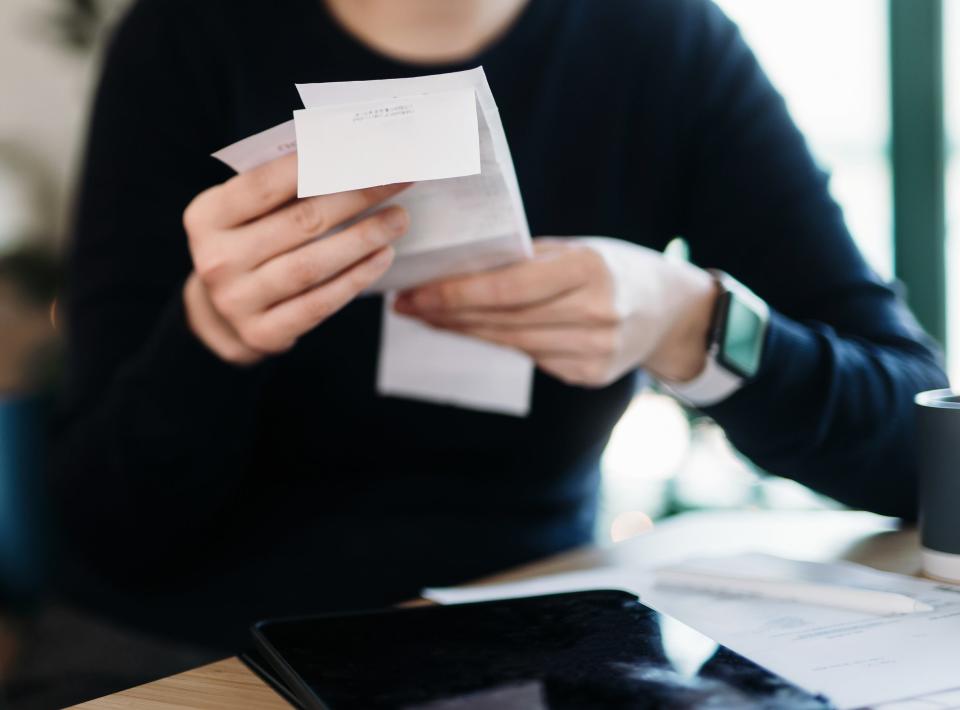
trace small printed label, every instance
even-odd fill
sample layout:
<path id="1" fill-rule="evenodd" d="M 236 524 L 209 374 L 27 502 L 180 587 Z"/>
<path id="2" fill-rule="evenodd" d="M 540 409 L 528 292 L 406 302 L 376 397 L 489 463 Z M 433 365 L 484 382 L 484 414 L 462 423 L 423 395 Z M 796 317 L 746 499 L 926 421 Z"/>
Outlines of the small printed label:
<path id="1" fill-rule="evenodd" d="M 401 103 L 394 105 L 368 109 L 354 113 L 352 120 L 354 123 L 378 119 L 391 118 L 412 115 L 415 111 L 414 105 L 410 103 Z"/>

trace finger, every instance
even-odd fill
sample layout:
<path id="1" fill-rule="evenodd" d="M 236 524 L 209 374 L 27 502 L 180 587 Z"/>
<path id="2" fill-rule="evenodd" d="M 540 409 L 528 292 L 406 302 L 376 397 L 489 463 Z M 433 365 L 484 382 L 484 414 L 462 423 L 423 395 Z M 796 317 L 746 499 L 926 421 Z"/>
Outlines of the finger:
<path id="1" fill-rule="evenodd" d="M 484 273 L 453 278 L 425 285 L 402 295 L 401 299 L 414 310 L 424 312 L 469 309 L 496 309 L 525 307 L 551 299 L 588 284 L 594 276 L 592 271 L 596 266 L 591 258 L 583 258 L 582 249 L 570 248 Z"/>
<path id="2" fill-rule="evenodd" d="M 474 327 L 455 329 L 460 333 L 523 351 L 536 358 L 563 357 L 611 359 L 617 348 L 619 338 L 617 329 L 610 327 L 587 328 L 573 327 L 511 329 Z"/>
<path id="3" fill-rule="evenodd" d="M 540 255 L 558 251 L 570 247 L 571 243 L 568 239 L 557 237 L 539 237 L 533 240 L 534 255 Z"/>
<path id="4" fill-rule="evenodd" d="M 552 356 L 536 360 L 538 368 L 550 375 L 569 385 L 578 386 L 596 386 L 606 384 L 610 378 L 607 365 L 600 360 L 588 358 L 561 356 Z"/>
<path id="5" fill-rule="evenodd" d="M 394 206 L 380 211 L 333 235 L 309 243 L 293 251 L 287 252 L 267 262 L 251 273 L 244 275 L 235 292 L 237 296 L 232 304 L 222 304 L 233 315 L 242 315 L 260 311 L 313 288 L 333 278 L 349 267 L 392 243 L 406 232 L 410 220 L 402 207 Z"/>
<path id="6" fill-rule="evenodd" d="M 401 183 L 296 200 L 255 222 L 240 228 L 230 235 L 235 242 L 232 247 L 244 251 L 244 258 L 250 268 L 254 268 L 274 257 L 297 248 L 336 228 L 406 189 L 411 183 Z"/>
<path id="7" fill-rule="evenodd" d="M 522 328 L 552 326 L 612 326 L 620 322 L 608 298 L 589 296 L 583 288 L 567 293 L 547 302 L 523 308 L 493 310 L 468 309 L 449 311 L 417 311 L 408 302 L 398 298 L 394 304 L 394 309 L 401 314 L 417 317 L 437 327 L 446 328 L 478 327 L 511 328 Z"/>
<path id="8" fill-rule="evenodd" d="M 227 228 L 239 225 L 268 213 L 295 198 L 297 191 L 297 158 L 295 153 L 266 163 L 244 173 L 239 174 L 199 195 L 188 207 L 184 215 L 184 220 L 188 227 L 211 228 Z"/>
<path id="9" fill-rule="evenodd" d="M 254 319 L 242 334 L 248 346 L 269 352 L 279 352 L 292 346 L 299 337 L 337 312 L 378 279 L 388 270 L 394 259 L 394 250 L 388 246 L 374 253 L 328 282 L 307 292 L 275 306 Z"/>
<path id="10" fill-rule="evenodd" d="M 188 280 L 185 287 L 185 298 L 189 292 L 191 301 L 197 305 L 196 311 L 188 309 L 187 314 L 194 332 L 198 333 L 208 347 L 227 361 L 239 365 L 249 365 L 263 358 L 264 354 L 246 346 L 235 330 L 217 311 L 202 283 L 196 275 L 192 275 Z"/>

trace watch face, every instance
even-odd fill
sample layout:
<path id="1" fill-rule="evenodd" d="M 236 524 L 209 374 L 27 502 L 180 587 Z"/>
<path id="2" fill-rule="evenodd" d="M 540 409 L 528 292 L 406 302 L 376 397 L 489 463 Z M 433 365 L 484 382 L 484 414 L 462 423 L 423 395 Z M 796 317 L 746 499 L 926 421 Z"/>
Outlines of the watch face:
<path id="1" fill-rule="evenodd" d="M 766 327 L 766 322 L 762 315 L 751 308 L 739 298 L 730 293 L 726 317 L 726 322 L 718 355 L 723 365 L 744 378 L 753 378 L 759 369 Z"/>

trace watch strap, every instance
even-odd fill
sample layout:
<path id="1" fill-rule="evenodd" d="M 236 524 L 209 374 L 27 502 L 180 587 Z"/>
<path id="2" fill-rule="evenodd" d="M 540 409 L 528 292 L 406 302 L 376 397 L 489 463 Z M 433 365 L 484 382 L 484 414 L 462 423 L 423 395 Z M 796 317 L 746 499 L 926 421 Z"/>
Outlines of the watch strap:
<path id="1" fill-rule="evenodd" d="M 719 403 L 734 393 L 744 384 L 744 380 L 718 363 L 715 358 L 715 345 L 707 354 L 705 366 L 702 372 L 692 380 L 681 383 L 662 381 L 660 382 L 669 393 L 689 405 L 695 407 L 704 407 Z"/>
<path id="2" fill-rule="evenodd" d="M 708 334 L 707 353 L 705 366 L 702 372 L 691 381 L 681 383 L 661 381 L 667 391 L 690 406 L 703 407 L 717 404 L 730 396 L 745 384 L 744 378 L 724 366 L 718 359 L 720 344 L 726 324 L 726 314 L 719 312 L 729 300 L 728 294 L 733 293 L 736 297 L 748 302 L 756 312 L 764 314 L 769 319 L 769 310 L 765 302 L 729 275 L 719 270 L 709 269 L 718 287 L 717 305 Z"/>

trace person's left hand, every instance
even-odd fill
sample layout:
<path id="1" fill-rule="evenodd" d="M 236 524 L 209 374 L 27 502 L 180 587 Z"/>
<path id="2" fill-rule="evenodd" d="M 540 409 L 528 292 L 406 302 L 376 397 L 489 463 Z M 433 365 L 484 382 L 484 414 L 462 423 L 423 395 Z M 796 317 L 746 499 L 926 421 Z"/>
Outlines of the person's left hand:
<path id="1" fill-rule="evenodd" d="M 541 369 L 568 383 L 595 387 L 609 384 L 634 367 L 643 366 L 660 379 L 677 382 L 689 381 L 699 374 L 705 364 L 707 333 L 717 290 L 710 275 L 690 264 L 667 260 L 661 253 L 620 240 L 601 238 L 541 238 L 534 241 L 535 258 L 487 272 L 436 281 L 398 295 L 393 308 L 399 313 L 415 317 L 433 325 L 527 352 Z"/>

